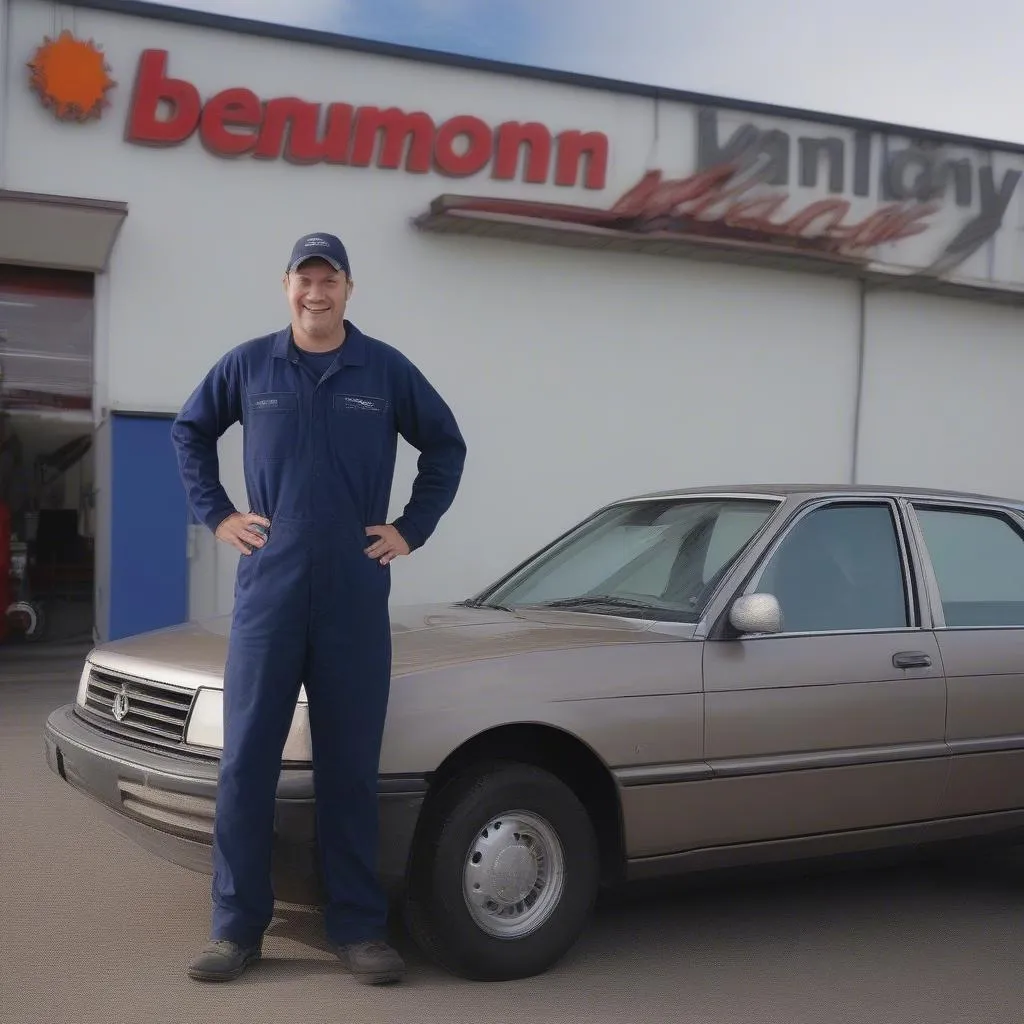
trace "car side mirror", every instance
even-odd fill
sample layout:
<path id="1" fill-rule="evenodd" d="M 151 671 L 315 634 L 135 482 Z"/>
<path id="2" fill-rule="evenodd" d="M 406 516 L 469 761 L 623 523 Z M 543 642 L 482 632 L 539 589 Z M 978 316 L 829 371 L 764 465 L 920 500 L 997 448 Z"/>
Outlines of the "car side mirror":
<path id="1" fill-rule="evenodd" d="M 738 598 L 732 605 L 729 615 L 729 623 L 741 636 L 755 634 L 774 634 L 782 631 L 782 611 L 779 602 L 773 595 L 764 593 L 755 593 Z"/>

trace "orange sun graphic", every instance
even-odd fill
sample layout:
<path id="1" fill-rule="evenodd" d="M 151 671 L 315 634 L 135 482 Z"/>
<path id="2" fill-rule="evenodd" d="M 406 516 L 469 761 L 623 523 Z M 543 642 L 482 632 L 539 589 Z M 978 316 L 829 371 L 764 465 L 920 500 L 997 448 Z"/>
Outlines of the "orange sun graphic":
<path id="1" fill-rule="evenodd" d="M 53 110 L 55 116 L 61 120 L 82 122 L 99 117 L 107 103 L 106 92 L 116 84 L 109 76 L 110 69 L 101 50 L 91 41 L 82 41 L 75 38 L 70 31 L 64 30 L 56 41 L 46 37 L 28 65 L 31 71 L 31 86 L 39 95 L 45 105 Z"/>

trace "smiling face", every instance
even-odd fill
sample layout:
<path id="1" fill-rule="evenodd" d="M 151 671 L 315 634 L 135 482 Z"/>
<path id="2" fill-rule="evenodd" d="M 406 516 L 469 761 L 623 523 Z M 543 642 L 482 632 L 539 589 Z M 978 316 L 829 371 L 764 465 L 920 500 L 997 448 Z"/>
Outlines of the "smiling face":
<path id="1" fill-rule="evenodd" d="M 284 284 L 291 312 L 293 332 L 297 344 L 310 348 L 329 348 L 341 343 L 344 337 L 343 321 L 347 303 L 352 291 L 352 282 L 343 271 L 337 271 L 322 259 L 312 258 L 285 276 Z"/>

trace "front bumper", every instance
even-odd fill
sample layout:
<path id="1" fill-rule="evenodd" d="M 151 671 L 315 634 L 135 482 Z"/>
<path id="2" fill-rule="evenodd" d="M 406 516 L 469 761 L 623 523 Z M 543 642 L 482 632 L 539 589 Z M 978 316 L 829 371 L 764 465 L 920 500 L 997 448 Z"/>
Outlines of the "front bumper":
<path id="1" fill-rule="evenodd" d="M 218 762 L 149 749 L 83 721 L 70 704 L 53 711 L 46 722 L 44 737 L 48 765 L 61 778 L 105 807 L 111 823 L 139 845 L 168 861 L 210 875 Z M 287 768 L 280 773 L 275 810 L 273 864 L 274 895 L 286 902 L 321 903 L 323 891 L 316 840 L 313 771 Z M 382 778 L 380 784 L 380 876 L 390 891 L 403 883 L 416 824 L 428 788 L 425 778 Z"/>

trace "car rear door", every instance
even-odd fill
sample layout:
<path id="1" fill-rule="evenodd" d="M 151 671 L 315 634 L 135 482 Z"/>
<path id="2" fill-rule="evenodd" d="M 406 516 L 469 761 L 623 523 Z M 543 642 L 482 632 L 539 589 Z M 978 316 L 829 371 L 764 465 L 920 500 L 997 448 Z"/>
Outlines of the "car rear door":
<path id="1" fill-rule="evenodd" d="M 705 757 L 713 772 L 713 781 L 694 790 L 704 806 L 691 808 L 700 824 L 699 845 L 720 845 L 825 834 L 929 819 L 938 815 L 948 762 L 945 740 L 945 684 L 935 635 L 922 619 L 913 570 L 916 558 L 895 500 L 831 499 L 805 506 L 769 549 L 741 593 L 774 593 L 783 608 L 783 633 L 732 639 L 711 633 L 704 649 Z"/>
<path id="2" fill-rule="evenodd" d="M 948 693 L 947 738 L 952 756 L 950 778 L 942 808 L 944 816 L 959 816 L 1024 808 L 1024 524 L 1015 512 L 995 506 L 918 500 L 911 502 L 911 527 L 918 532 L 922 549 L 928 553 L 927 577 L 936 624 L 936 635 L 947 679 Z"/>

